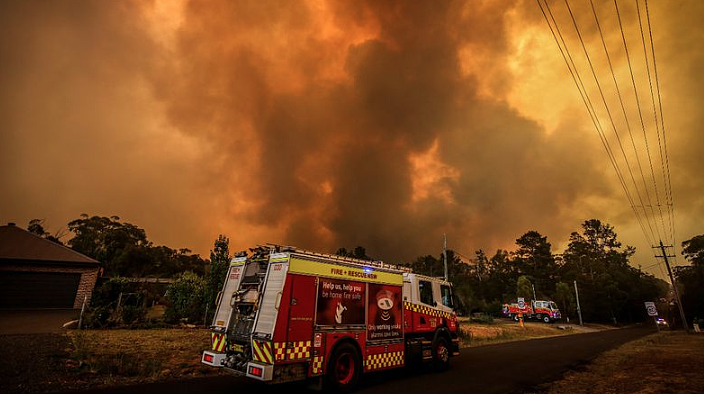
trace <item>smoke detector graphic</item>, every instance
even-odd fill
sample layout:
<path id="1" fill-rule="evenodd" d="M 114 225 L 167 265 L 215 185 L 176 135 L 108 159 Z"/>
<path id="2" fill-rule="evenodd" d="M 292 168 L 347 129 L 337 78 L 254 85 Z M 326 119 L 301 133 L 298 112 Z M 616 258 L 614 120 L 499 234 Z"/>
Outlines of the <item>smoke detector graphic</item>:
<path id="1" fill-rule="evenodd" d="M 393 292 L 386 290 L 380 290 L 376 295 L 377 304 L 379 308 L 379 316 L 382 321 L 388 321 L 391 317 L 390 311 L 394 305 L 393 296 Z"/>

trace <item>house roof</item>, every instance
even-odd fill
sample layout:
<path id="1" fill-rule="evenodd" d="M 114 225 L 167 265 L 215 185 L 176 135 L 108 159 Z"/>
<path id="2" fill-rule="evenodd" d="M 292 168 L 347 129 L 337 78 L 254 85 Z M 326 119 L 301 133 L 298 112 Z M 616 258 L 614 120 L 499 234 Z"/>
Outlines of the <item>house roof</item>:
<path id="1" fill-rule="evenodd" d="M 98 261 L 66 247 L 40 237 L 11 223 L 5 226 L 0 226 L 0 260 L 23 260 L 40 262 L 61 263 L 100 264 Z"/>

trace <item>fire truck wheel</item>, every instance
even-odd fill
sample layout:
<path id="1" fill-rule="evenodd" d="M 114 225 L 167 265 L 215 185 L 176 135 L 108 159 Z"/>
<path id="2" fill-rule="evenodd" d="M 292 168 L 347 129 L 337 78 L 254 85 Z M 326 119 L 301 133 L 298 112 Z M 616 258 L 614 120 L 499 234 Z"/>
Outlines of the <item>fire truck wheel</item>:
<path id="1" fill-rule="evenodd" d="M 519 317 L 517 314 L 513 316 L 513 320 L 517 322 L 519 321 Z"/>
<path id="2" fill-rule="evenodd" d="M 543 320 L 544 323 L 550 323 L 551 321 L 550 317 L 547 315 L 545 315 L 542 320 Z"/>
<path id="3" fill-rule="evenodd" d="M 361 363 L 359 354 L 356 348 L 352 345 L 348 343 L 342 343 L 333 353 L 328 364 L 326 379 L 326 385 L 330 392 L 341 392 L 346 393 L 352 391 L 358 383 L 361 371 Z"/>
<path id="4" fill-rule="evenodd" d="M 447 340 L 442 336 L 438 336 L 435 341 L 433 345 L 433 359 L 432 366 L 433 370 L 438 371 L 442 371 L 449 368 L 450 349 L 449 351 Z"/>

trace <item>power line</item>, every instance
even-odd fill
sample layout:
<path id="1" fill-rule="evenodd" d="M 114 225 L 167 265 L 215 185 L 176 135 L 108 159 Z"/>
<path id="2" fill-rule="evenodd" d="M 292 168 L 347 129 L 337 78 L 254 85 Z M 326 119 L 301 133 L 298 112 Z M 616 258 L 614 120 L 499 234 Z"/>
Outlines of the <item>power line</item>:
<path id="1" fill-rule="evenodd" d="M 649 193 L 647 189 L 647 185 L 633 135 L 621 93 L 612 64 L 611 58 L 609 54 L 596 10 L 594 6 L 593 0 L 590 0 L 591 7 L 599 33 L 611 74 L 616 90 L 630 139 L 644 186 L 648 203 L 652 209 L 652 202 Z M 641 203 L 643 206 L 643 211 L 652 236 L 655 238 L 645 205 L 643 203 L 639 190 L 631 171 L 631 176 L 639 198 Z M 662 238 L 661 237 L 656 221 L 655 226 L 658 234 L 658 238 Z M 625 160 L 626 156 L 625 151 L 623 151 L 623 146 L 621 149 Z"/>
<path id="2" fill-rule="evenodd" d="M 614 0 L 614 4 L 624 47 L 635 97 L 640 122 L 643 133 L 644 141 L 652 178 L 655 197 L 661 223 L 664 232 L 666 231 L 660 199 L 652 159 L 650 152 L 649 144 L 643 115 L 643 111 L 640 104 L 640 100 L 636 84 L 628 46 L 626 40 L 620 12 L 617 1 Z M 651 211 L 653 211 L 652 202 L 651 203 Z"/>
<path id="3" fill-rule="evenodd" d="M 663 233 L 667 238 L 667 233 L 658 184 L 655 172 L 637 87 L 619 8 L 614 0 L 621 36 L 628 63 L 629 70 L 645 144 L 658 214 L 656 214 L 636 144 L 623 99 L 593 0 L 589 0 L 618 97 L 640 173 L 648 204 L 645 203 L 624 148 L 613 117 L 600 82 L 573 12 L 568 0 L 564 1 L 595 82 L 627 168 L 644 217 L 643 219 L 626 182 L 613 150 L 606 135 L 563 35 L 547 0 L 536 0 L 570 74 L 610 160 L 629 203 L 643 232 L 646 241 L 653 245 L 656 231 L 661 241 Z M 652 26 L 650 22 L 648 6 L 646 1 L 646 11 L 656 85 L 654 90 L 650 69 L 642 20 L 638 0 L 636 0 L 640 30 L 643 45 L 659 148 L 665 194 L 665 203 L 668 213 L 670 236 L 674 243 L 674 211 L 672 201 L 671 179 L 669 165 L 669 157 L 665 140 L 662 100 L 655 62 L 654 44 L 652 38 Z M 665 276 L 661 264 L 653 251 L 653 255 L 658 263 L 647 267 L 651 268 L 657 265 L 662 275 Z M 663 231 L 662 235 L 658 224 L 658 217 Z M 646 230 L 643 220 L 644 218 L 650 231 Z M 657 92 L 658 106 L 655 103 L 655 92 Z M 660 123 L 658 123 L 658 107 L 660 112 Z M 659 134 L 662 125 L 663 135 Z"/>
<path id="4" fill-rule="evenodd" d="M 622 143 L 610 110 L 605 98 L 601 84 L 600 84 L 590 57 L 573 13 L 568 1 L 569 0 L 564 0 L 566 6 L 568 10 L 586 59 L 588 63 L 609 119 L 625 162 L 632 181 L 636 190 L 636 193 L 641 204 L 643 206 L 643 201 L 638 188 Z M 632 202 L 632 207 L 637 216 L 639 217 L 638 211 Z M 653 235 L 651 227 L 651 235 Z"/>
<path id="5" fill-rule="evenodd" d="M 655 95 L 648 57 L 648 53 L 641 14 L 639 1 L 635 0 L 638 17 L 639 26 L 643 48 L 645 65 L 646 65 L 646 72 L 648 79 L 652 108 L 658 143 L 660 157 L 661 167 L 665 193 L 665 202 L 668 213 L 670 234 L 672 239 L 672 243 L 674 244 L 674 218 L 671 211 L 672 207 L 668 186 L 667 177 L 663 152 L 663 147 L 661 137 L 660 126 L 655 99 Z"/>
<path id="6" fill-rule="evenodd" d="M 575 64 L 572 56 L 557 23 L 550 7 L 546 0 L 545 1 L 545 10 L 539 0 L 538 4 L 566 64 L 579 93 L 595 128 L 605 149 L 619 181 L 621 185 L 646 239 L 651 245 L 652 243 L 646 231 L 629 190 L 623 177 L 608 140 L 606 137 L 593 105 L 590 99 L 578 70 Z M 550 14 L 550 20 L 546 15 Z M 553 23 L 556 28 L 553 30 Z M 552 25 L 549 21 L 552 20 Z"/>
<path id="7" fill-rule="evenodd" d="M 669 162 L 669 158 L 666 139 L 664 117 L 663 113 L 662 102 L 655 52 L 648 4 L 648 0 L 645 0 L 646 14 L 648 24 L 648 28 L 651 46 L 651 50 L 653 59 L 653 68 L 655 77 L 657 94 L 658 98 L 660 117 L 662 128 L 663 147 L 667 172 L 667 182 L 666 186 L 669 193 L 669 199 L 668 204 L 671 217 L 671 233 L 673 245 L 675 240 L 674 217 L 674 210 L 672 194 L 671 179 Z"/>

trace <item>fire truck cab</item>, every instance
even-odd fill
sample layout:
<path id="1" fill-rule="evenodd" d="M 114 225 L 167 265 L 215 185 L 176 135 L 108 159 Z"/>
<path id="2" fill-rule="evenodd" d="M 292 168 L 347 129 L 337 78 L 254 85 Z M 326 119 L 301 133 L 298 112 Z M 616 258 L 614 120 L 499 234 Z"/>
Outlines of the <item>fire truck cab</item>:
<path id="1" fill-rule="evenodd" d="M 249 253 L 232 259 L 220 296 L 211 329 L 212 348 L 202 354 L 202 363 L 269 383 L 276 383 L 308 379 L 317 384 L 344 391 L 352 389 L 364 373 L 426 363 L 438 371 L 447 368 L 451 356 L 459 354 L 458 326 L 454 309 L 451 284 L 441 279 L 415 274 L 408 269 L 383 263 L 310 252 L 276 245 L 251 249 Z"/>

